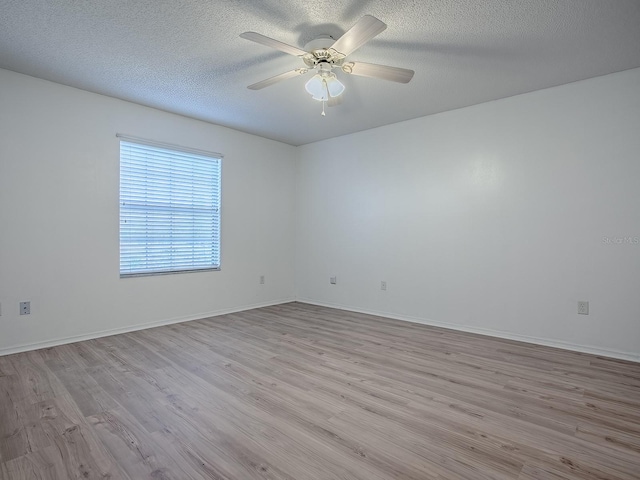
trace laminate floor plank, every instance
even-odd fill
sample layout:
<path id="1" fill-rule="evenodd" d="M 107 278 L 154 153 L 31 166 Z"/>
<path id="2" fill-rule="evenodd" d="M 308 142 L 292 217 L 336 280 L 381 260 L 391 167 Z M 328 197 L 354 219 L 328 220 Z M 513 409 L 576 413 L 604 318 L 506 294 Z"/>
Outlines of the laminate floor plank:
<path id="1" fill-rule="evenodd" d="M 99 438 L 113 455 L 120 460 L 120 464 L 129 477 L 133 479 L 151 478 L 156 479 L 173 479 L 177 480 L 190 477 L 199 478 L 197 471 L 183 466 L 172 461 L 171 456 L 156 438 L 146 432 L 142 426 L 129 414 L 122 408 L 106 411 L 88 417 L 88 421 Z"/>
<path id="2" fill-rule="evenodd" d="M 292 303 L 0 357 L 0 480 L 91 478 L 127 479 L 312 480 L 457 479 L 480 480 L 640 480 L 640 364 L 299 303 Z"/>
<path id="3" fill-rule="evenodd" d="M 24 402 L 26 395 L 22 389 L 22 386 L 17 374 L 0 376 L 0 461 L 5 462 L 29 453 L 33 451 L 27 435 L 28 429 L 28 424 L 25 418 L 24 409 L 26 405 Z"/>
<path id="4" fill-rule="evenodd" d="M 0 377 L 10 375 L 14 375 L 17 373 L 11 361 L 11 356 L 0 356 Z"/>
<path id="5" fill-rule="evenodd" d="M 87 374 L 85 370 L 59 370 L 55 374 L 62 383 L 66 385 L 68 395 L 72 398 L 85 417 L 115 407 L 116 403 L 92 377 Z"/>
<path id="6" fill-rule="evenodd" d="M 70 478 L 65 468 L 62 458 L 59 454 L 58 449 L 54 446 L 50 446 L 43 449 L 24 455 L 12 460 L 0 464 L 0 479 L 5 480 L 66 480 Z"/>

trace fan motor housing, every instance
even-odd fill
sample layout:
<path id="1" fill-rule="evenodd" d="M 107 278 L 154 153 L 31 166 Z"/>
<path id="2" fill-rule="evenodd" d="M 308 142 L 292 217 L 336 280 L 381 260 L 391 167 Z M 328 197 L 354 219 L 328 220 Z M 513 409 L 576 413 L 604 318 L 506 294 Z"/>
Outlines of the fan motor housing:
<path id="1" fill-rule="evenodd" d="M 340 66 L 345 56 L 330 48 L 335 41 L 330 35 L 323 35 L 307 43 L 303 49 L 310 53 L 302 57 L 306 65 L 311 68 L 314 68 L 320 64 L 327 63 L 333 66 Z"/>
<path id="2" fill-rule="evenodd" d="M 310 41 L 305 45 L 303 49 L 307 51 L 312 53 L 316 50 L 328 49 L 332 46 L 335 41 L 331 36 L 327 35 L 322 35 Z"/>

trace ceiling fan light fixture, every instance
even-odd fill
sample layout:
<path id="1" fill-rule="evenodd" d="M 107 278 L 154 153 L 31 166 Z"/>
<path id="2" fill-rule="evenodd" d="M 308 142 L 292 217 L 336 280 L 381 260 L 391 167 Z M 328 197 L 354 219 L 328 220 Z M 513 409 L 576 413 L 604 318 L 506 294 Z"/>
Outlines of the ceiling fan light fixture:
<path id="1" fill-rule="evenodd" d="M 334 73 L 327 75 L 316 74 L 305 84 L 305 88 L 308 93 L 312 95 L 313 99 L 320 101 L 328 101 L 329 97 L 336 97 L 342 94 L 345 89 L 344 85 L 338 80 Z"/>
<path id="2" fill-rule="evenodd" d="M 337 97 L 341 95 L 344 91 L 345 87 L 337 78 L 334 73 L 330 77 L 325 79 L 328 92 L 331 97 Z"/>
<path id="3" fill-rule="evenodd" d="M 327 100 L 328 98 L 327 89 L 325 83 L 324 78 L 318 74 L 316 74 L 305 84 L 305 88 L 308 93 L 312 95 L 313 99 L 318 100 Z"/>

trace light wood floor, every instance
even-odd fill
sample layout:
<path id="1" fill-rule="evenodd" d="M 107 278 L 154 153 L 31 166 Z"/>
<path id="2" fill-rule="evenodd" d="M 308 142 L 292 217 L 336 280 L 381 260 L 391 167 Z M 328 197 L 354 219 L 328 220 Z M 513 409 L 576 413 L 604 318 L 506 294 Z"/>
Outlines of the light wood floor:
<path id="1" fill-rule="evenodd" d="M 490 479 L 617 480 L 640 479 L 640 364 L 620 361 L 295 303 L 8 356 L 0 357 L 0 479 L 73 479 L 77 478 L 144 479 Z"/>

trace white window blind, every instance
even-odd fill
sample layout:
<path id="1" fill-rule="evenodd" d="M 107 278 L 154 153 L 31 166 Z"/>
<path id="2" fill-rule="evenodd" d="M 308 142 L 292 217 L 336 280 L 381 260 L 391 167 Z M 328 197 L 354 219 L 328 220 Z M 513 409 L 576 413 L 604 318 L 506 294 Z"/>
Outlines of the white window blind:
<path id="1" fill-rule="evenodd" d="M 120 143 L 120 277 L 130 276 L 215 269 L 220 268 L 220 204 L 221 156 L 144 143 L 121 138 Z"/>

